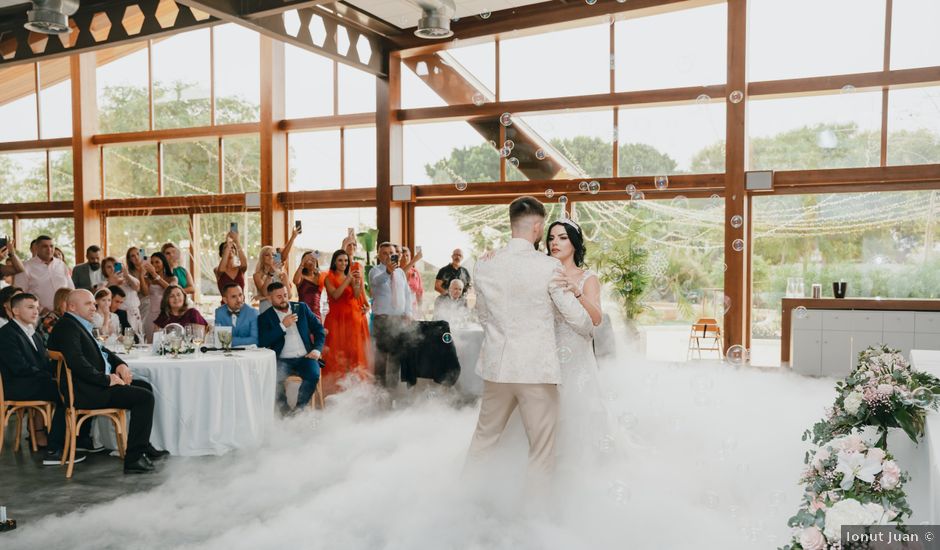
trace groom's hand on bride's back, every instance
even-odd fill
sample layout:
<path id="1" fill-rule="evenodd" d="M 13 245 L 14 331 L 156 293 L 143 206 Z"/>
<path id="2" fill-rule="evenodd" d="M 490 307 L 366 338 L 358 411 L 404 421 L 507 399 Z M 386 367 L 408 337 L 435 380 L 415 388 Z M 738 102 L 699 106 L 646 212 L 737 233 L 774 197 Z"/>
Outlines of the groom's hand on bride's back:
<path id="1" fill-rule="evenodd" d="M 495 251 L 491 250 L 487 250 L 479 259 L 479 261 L 488 261 L 495 257 Z"/>

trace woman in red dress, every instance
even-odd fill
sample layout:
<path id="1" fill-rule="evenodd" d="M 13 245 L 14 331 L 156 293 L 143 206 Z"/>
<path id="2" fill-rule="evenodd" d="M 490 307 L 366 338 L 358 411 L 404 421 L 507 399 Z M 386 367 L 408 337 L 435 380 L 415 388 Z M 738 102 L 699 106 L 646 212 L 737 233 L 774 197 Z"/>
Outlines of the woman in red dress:
<path id="1" fill-rule="evenodd" d="M 324 325 L 327 332 L 324 353 L 324 366 L 321 372 L 321 380 L 325 394 L 336 393 L 338 381 L 352 372 L 362 380 L 368 380 L 371 376 L 369 345 L 370 339 L 368 325 L 362 306 L 363 273 L 361 268 L 351 269 L 349 255 L 343 250 L 337 250 L 332 257 L 329 270 L 324 280 L 324 286 L 328 294 L 329 309 Z"/>

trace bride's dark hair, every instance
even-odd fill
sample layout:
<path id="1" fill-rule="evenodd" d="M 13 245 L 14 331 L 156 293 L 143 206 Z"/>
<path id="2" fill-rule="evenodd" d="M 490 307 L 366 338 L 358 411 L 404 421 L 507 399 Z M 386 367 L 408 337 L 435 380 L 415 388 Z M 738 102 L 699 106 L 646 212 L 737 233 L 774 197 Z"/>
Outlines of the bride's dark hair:
<path id="1" fill-rule="evenodd" d="M 551 249 L 549 241 L 552 230 L 555 226 L 563 226 L 574 249 L 574 262 L 577 267 L 583 266 L 586 253 L 586 249 L 583 234 L 580 228 L 574 222 L 558 220 L 552 223 L 548 228 L 546 235 L 546 248 L 548 251 L 548 255 L 551 255 Z"/>

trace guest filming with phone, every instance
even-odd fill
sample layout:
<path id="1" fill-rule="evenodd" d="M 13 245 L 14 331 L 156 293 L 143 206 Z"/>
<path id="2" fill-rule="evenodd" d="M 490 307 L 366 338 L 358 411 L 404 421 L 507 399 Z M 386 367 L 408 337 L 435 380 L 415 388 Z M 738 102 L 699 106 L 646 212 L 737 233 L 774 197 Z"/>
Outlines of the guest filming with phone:
<path id="1" fill-rule="evenodd" d="M 324 322 L 327 332 L 325 364 L 322 376 L 325 394 L 335 393 L 338 381 L 349 374 L 353 374 L 363 381 L 371 377 L 368 322 L 363 312 L 362 301 L 366 298 L 362 294 L 363 285 L 361 268 L 350 267 L 350 258 L 345 250 L 336 250 L 332 257 L 329 271 L 324 280 L 324 286 L 328 295 L 329 311 Z"/>
<path id="2" fill-rule="evenodd" d="M 245 273 L 247 272 L 248 260 L 243 248 L 240 243 L 237 223 L 231 223 L 229 232 L 226 236 L 226 240 L 219 245 L 219 251 L 220 261 L 214 272 L 220 293 L 223 293 L 223 289 L 230 284 L 237 284 L 244 292 L 245 284 Z"/>
<path id="3" fill-rule="evenodd" d="M 384 242 L 378 248 L 378 265 L 370 271 L 370 287 L 373 299 L 373 327 L 375 338 L 375 380 L 378 385 L 388 388 L 396 388 L 400 378 L 400 355 L 402 335 L 413 318 L 412 295 L 405 272 L 400 268 L 400 255 L 395 253 L 392 243 Z"/>
<path id="4" fill-rule="evenodd" d="M 264 313 L 271 305 L 266 293 L 268 286 L 274 283 L 278 283 L 288 286 L 290 281 L 285 264 L 296 238 L 300 232 L 299 228 L 295 225 L 290 237 L 282 252 L 278 252 L 274 246 L 265 246 L 261 248 L 258 261 L 253 276 L 253 280 L 256 290 L 256 295 L 259 299 L 259 312 Z"/>

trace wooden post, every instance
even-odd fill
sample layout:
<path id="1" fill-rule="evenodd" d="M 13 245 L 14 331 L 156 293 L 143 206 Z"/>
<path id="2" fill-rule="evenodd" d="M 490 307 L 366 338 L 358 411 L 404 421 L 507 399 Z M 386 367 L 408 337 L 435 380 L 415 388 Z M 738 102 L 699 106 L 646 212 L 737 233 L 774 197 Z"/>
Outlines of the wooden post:
<path id="1" fill-rule="evenodd" d="M 393 118 L 393 112 L 400 108 L 400 73 L 401 67 L 400 58 L 393 54 L 389 60 L 388 78 L 376 77 L 376 164 L 377 168 L 376 181 L 376 201 L 378 242 L 389 241 L 402 243 L 408 239 L 403 224 L 406 218 L 402 214 L 401 204 L 393 204 L 391 200 L 391 186 L 400 184 L 403 180 L 402 133 L 402 124 Z"/>
<path id="2" fill-rule="evenodd" d="M 99 242 L 102 230 L 97 212 L 91 207 L 91 201 L 102 198 L 102 186 L 98 147 L 92 143 L 91 138 L 98 130 L 96 91 L 96 52 L 87 52 L 70 56 L 71 97 L 72 101 L 74 220 L 76 264 L 84 255 L 84 249 L 93 244 L 105 244 Z"/>
<path id="3" fill-rule="evenodd" d="M 749 208 L 745 182 L 745 169 L 746 134 L 745 119 L 747 98 L 743 96 L 746 90 L 746 0 L 728 0 L 727 78 L 726 143 L 725 168 L 726 172 L 725 195 L 725 230 L 724 254 L 727 267 L 724 280 L 724 292 L 727 299 L 724 320 L 724 349 L 734 345 L 746 345 L 748 296 L 750 284 L 747 258 L 751 253 Z M 744 218 L 744 224 L 738 228 L 731 227 L 730 220 L 735 214 Z M 738 240 L 744 243 L 743 250 L 734 250 L 734 243 Z M 743 94 L 737 104 L 730 99 L 738 94 Z"/>
<path id="4" fill-rule="evenodd" d="M 261 244 L 277 246 L 286 242 L 287 234 L 287 212 L 279 202 L 277 197 L 278 193 L 287 191 L 287 132 L 277 129 L 278 122 L 285 117 L 285 65 L 284 44 L 265 36 L 261 36 L 261 94 L 260 117 L 260 152 Z"/>

